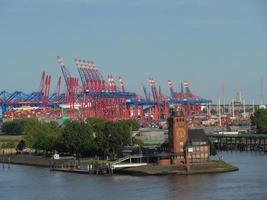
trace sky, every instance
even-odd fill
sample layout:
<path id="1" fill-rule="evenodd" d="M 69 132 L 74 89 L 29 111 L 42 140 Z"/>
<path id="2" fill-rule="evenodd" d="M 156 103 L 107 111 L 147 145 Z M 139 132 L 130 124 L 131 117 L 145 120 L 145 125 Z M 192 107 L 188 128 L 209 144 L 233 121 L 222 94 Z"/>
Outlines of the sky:
<path id="1" fill-rule="evenodd" d="M 200 96 L 211 99 L 215 102 L 222 96 L 222 84 L 224 87 L 226 100 L 234 99 L 237 91 L 241 91 L 242 95 L 248 102 L 254 100 L 259 102 L 260 94 L 260 79 L 264 80 L 264 97 L 267 101 L 267 1 L 263 0 L 121 0 L 0 0 L 0 90 L 14 91 L 20 90 L 28 93 L 39 90 L 40 78 L 43 71 L 52 75 L 52 92 L 56 90 L 56 81 L 61 72 L 56 59 L 58 55 L 64 58 L 64 62 L 74 76 L 79 76 L 74 63 L 74 58 L 80 58 L 95 61 L 99 69 L 106 78 L 111 73 L 116 79 L 119 75 L 125 80 L 127 90 L 143 95 L 141 85 L 143 81 L 149 88 L 148 81 L 149 77 L 153 77 L 165 93 L 169 95 L 167 84 L 168 79 L 173 81 L 175 90 L 179 90 L 181 81 L 186 80 L 190 82 L 191 91 Z"/>

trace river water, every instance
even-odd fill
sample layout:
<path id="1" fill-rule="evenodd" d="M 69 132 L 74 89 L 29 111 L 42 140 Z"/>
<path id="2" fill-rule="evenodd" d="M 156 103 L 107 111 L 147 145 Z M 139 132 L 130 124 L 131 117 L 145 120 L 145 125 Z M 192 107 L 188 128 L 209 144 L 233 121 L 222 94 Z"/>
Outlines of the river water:
<path id="1" fill-rule="evenodd" d="M 167 199 L 196 200 L 216 200 L 267 200 L 267 154 L 252 152 L 223 152 L 223 159 L 239 167 L 239 171 L 235 172 L 216 174 L 181 176 L 176 175 L 139 177 L 115 175 L 113 176 L 102 176 L 73 174 L 58 172 L 50 172 L 49 169 L 36 167 L 13 165 L 8 169 L 6 165 L 4 169 L 0 164 L 0 200 L 69 200 L 97 199 L 98 200 L 110 199 L 119 200 L 136 200 L 140 199 L 147 200 Z"/>

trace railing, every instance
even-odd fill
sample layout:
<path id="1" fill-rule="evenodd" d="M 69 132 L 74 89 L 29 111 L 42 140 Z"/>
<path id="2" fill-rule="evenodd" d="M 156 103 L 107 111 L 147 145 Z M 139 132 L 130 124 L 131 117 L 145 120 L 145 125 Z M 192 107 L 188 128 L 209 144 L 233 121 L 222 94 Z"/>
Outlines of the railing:
<path id="1" fill-rule="evenodd" d="M 259 134 L 240 134 L 236 135 L 218 134 L 207 134 L 207 137 L 210 138 L 213 142 L 216 148 L 220 150 L 231 150 L 250 151 L 262 151 L 266 152 L 267 150 L 267 135 Z"/>
<path id="2" fill-rule="evenodd" d="M 130 155 L 125 157 L 124 157 L 117 160 L 113 162 L 112 161 L 112 165 L 118 164 L 129 159 L 130 159 L 131 162 L 131 159 L 142 158 L 145 156 L 141 155 Z"/>
<path id="3" fill-rule="evenodd" d="M 139 163 L 132 163 L 132 159 L 135 159 L 140 158 L 140 159 L 144 157 L 143 155 L 130 155 L 125 157 L 124 157 L 117 160 L 113 162 L 112 162 L 110 167 L 113 169 L 120 168 L 135 167 L 146 166 L 147 164 L 148 163 L 141 162 L 141 159 Z M 128 160 L 130 160 L 130 162 L 122 163 L 123 162 Z"/>

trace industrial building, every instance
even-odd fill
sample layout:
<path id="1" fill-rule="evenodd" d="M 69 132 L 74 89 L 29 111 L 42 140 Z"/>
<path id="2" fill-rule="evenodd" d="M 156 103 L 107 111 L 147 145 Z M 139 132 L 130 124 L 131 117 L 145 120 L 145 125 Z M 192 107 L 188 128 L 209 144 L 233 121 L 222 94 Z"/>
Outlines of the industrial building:
<path id="1" fill-rule="evenodd" d="M 170 96 L 163 94 L 153 78 L 148 79 L 151 91 L 149 92 L 144 83 L 142 86 L 144 92 L 144 96 L 139 95 L 134 92 L 127 91 L 125 81 L 119 76 L 118 85 L 112 75 L 108 75 L 108 79 L 106 80 L 94 62 L 80 59 L 73 59 L 80 77 L 74 77 L 64 63 L 63 59 L 58 56 L 57 58 L 63 77 L 63 82 L 60 75 L 57 81 L 56 92 L 51 94 L 51 83 L 52 77 L 44 72 L 42 72 L 39 91 L 35 91 L 29 94 L 27 94 L 22 91 L 9 92 L 4 90 L 0 92 L 0 101 L 1 113 L 4 121 L 20 118 L 35 118 L 42 119 L 46 117 L 51 120 L 68 116 L 71 121 L 78 120 L 82 122 L 88 117 L 104 118 L 110 120 L 125 120 L 133 118 L 143 121 L 160 121 L 167 118 L 170 114 L 169 111 L 171 107 L 176 106 L 188 116 L 201 114 L 201 106 L 210 103 L 211 101 L 195 95 L 189 90 L 189 81 L 181 81 L 181 92 L 175 92 L 173 88 L 172 81 L 168 81 L 168 86 L 170 90 Z M 65 88 L 64 92 L 61 88 Z"/>

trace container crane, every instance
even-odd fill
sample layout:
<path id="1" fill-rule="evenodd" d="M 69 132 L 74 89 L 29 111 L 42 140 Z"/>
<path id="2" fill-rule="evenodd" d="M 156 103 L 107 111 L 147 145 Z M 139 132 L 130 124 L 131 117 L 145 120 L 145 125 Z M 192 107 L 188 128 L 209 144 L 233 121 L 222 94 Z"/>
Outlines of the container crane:
<path id="1" fill-rule="evenodd" d="M 153 97 L 154 103 L 154 119 L 155 121 L 159 121 L 160 117 L 159 99 L 159 97 L 158 92 L 156 88 L 156 84 L 153 78 L 150 78 L 149 81 Z"/>
<path id="2" fill-rule="evenodd" d="M 173 96 L 174 92 L 173 87 L 173 82 L 170 80 L 168 80 L 168 86 L 170 90 L 171 97 L 173 98 L 174 94 Z"/>
<path id="3" fill-rule="evenodd" d="M 70 72 L 65 65 L 63 61 L 63 60 L 64 59 L 59 56 L 57 56 L 57 60 L 60 66 L 61 70 L 62 71 L 66 86 L 67 89 L 68 91 L 70 86 L 69 85 L 70 82 L 69 79 L 72 77 Z"/>

